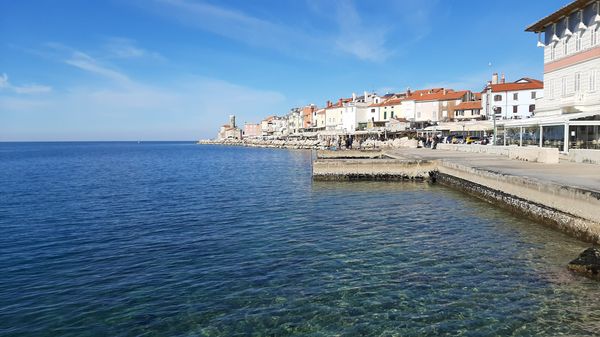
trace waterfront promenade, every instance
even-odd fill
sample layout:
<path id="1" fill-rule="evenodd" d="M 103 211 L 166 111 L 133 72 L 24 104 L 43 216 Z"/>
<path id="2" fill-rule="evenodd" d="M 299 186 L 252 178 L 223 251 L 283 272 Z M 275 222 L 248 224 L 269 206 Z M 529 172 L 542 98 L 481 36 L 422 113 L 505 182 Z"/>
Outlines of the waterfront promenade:
<path id="1" fill-rule="evenodd" d="M 578 163 L 562 160 L 557 164 L 549 164 L 516 160 L 497 155 L 481 153 L 470 153 L 444 150 L 414 149 L 404 148 L 406 149 L 388 149 L 383 152 L 388 156 L 396 159 L 417 160 L 438 160 L 465 165 L 476 169 L 494 172 L 504 175 L 524 178 L 587 190 L 600 193 L 600 165 Z"/>

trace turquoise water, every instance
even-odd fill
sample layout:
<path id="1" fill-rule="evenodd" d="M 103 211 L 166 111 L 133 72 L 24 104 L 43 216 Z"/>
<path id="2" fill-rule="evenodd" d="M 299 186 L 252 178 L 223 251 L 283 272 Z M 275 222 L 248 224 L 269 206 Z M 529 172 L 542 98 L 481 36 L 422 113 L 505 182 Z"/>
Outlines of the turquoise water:
<path id="1" fill-rule="evenodd" d="M 564 266 L 588 245 L 448 188 L 424 183 L 315 183 L 310 178 L 310 152 L 281 150 L 204 146 L 184 143 L 0 143 L 0 335 L 7 336 L 400 336 L 592 335 L 600 331 L 600 284 L 568 273 Z"/>

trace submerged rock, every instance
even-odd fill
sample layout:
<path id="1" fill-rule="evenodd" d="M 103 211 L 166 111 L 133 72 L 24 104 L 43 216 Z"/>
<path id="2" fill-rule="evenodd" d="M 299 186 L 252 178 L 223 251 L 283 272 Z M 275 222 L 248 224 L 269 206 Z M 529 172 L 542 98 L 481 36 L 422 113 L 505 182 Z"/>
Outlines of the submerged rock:
<path id="1" fill-rule="evenodd" d="M 596 280 L 600 280 L 600 249 L 593 247 L 587 249 L 583 252 L 574 260 L 569 263 L 568 266 L 569 269 L 575 272 Z"/>

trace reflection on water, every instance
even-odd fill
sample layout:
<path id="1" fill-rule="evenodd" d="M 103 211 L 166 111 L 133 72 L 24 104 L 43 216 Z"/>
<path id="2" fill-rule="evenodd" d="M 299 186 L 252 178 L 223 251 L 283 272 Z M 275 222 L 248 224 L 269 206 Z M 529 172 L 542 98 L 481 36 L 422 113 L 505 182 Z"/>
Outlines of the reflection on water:
<path id="1" fill-rule="evenodd" d="M 564 265 L 587 246 L 583 243 L 448 188 L 422 183 L 368 182 L 311 182 L 310 152 L 170 144 L 0 144 L 0 169 L 6 179 L 0 187 L 0 268 L 6 276 L 0 284 L 0 334 L 45 336 L 140 335 L 203 335 L 208 336 L 263 335 L 387 335 L 415 336 L 432 335 L 591 335 L 600 329 L 599 284 L 567 273 Z"/>

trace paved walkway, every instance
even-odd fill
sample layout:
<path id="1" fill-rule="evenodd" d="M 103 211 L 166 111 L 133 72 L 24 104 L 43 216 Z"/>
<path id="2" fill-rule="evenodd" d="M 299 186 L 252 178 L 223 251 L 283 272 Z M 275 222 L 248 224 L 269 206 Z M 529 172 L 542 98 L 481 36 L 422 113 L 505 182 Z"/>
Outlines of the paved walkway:
<path id="1" fill-rule="evenodd" d="M 469 166 L 478 169 L 494 172 L 501 174 L 530 178 L 542 182 L 551 182 L 563 186 L 569 186 L 600 193 L 600 165 L 588 164 L 584 164 L 562 161 L 558 164 L 547 164 L 508 159 L 507 157 L 487 154 L 459 152 L 455 151 L 423 149 L 399 149 L 385 150 L 384 152 L 390 156 L 399 159 L 443 160 Z"/>

